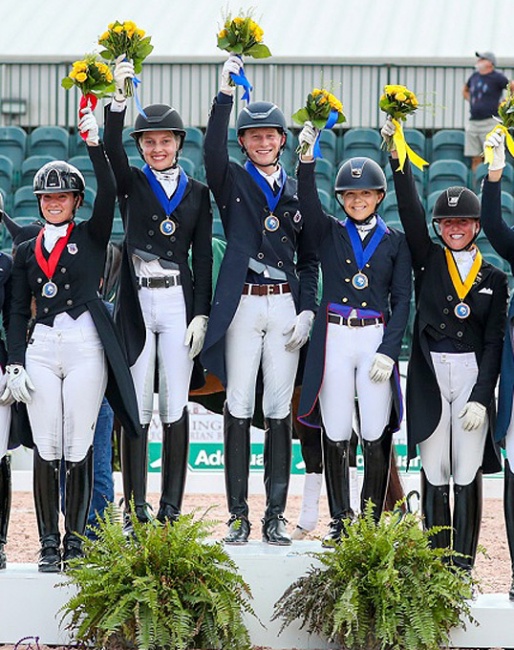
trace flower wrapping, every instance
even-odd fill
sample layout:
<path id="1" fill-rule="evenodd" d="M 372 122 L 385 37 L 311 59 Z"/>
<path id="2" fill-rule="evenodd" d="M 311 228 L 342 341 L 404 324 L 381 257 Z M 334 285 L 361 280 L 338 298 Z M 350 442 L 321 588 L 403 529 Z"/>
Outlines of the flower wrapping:
<path id="1" fill-rule="evenodd" d="M 505 134 L 505 141 L 508 149 L 511 155 L 514 156 L 514 140 L 510 133 L 510 129 L 514 128 L 514 95 L 507 87 L 507 96 L 500 104 L 498 108 L 499 124 L 494 127 L 487 135 L 487 137 L 497 130 Z M 484 160 L 489 166 L 492 162 L 493 158 L 493 149 L 487 145 L 484 149 Z"/>
<path id="2" fill-rule="evenodd" d="M 402 122 L 406 121 L 408 115 L 414 113 L 420 105 L 415 94 L 404 86 L 400 85 L 385 85 L 384 92 L 380 99 L 379 104 L 380 109 L 390 116 L 391 116 L 393 123 L 396 127 L 396 131 L 393 137 L 394 146 L 398 152 L 399 164 L 397 171 L 402 171 L 407 157 L 414 165 L 423 170 L 423 166 L 430 164 L 410 148 L 405 139 L 403 131 Z"/>
<path id="3" fill-rule="evenodd" d="M 304 107 L 301 108 L 292 115 L 292 119 L 297 123 L 302 125 L 309 120 L 317 129 L 331 129 L 334 125 L 343 123 L 347 120 L 344 111 L 343 104 L 331 93 L 325 89 L 314 88 L 308 95 Z M 314 157 L 318 158 L 322 157 L 318 136 L 314 149 Z M 306 146 L 298 146 L 297 153 L 305 153 Z"/>
<path id="4" fill-rule="evenodd" d="M 222 50 L 238 55 L 242 58 L 244 55 L 256 58 L 266 58 L 272 55 L 270 50 L 263 42 L 264 31 L 253 19 L 251 10 L 248 13 L 237 16 L 233 18 L 229 13 L 225 18 L 223 28 L 218 32 L 217 39 L 217 47 Z M 230 74 L 234 85 L 241 85 L 245 90 L 242 99 L 246 101 L 250 101 L 250 93 L 253 88 L 247 78 L 243 69 L 239 75 Z"/>
<path id="5" fill-rule="evenodd" d="M 145 31 L 141 29 L 132 21 L 116 21 L 109 24 L 107 30 L 99 37 L 98 44 L 104 48 L 99 54 L 106 60 L 114 60 L 122 55 L 133 62 L 135 74 L 141 73 L 143 62 L 153 50 L 153 45 L 151 45 L 151 37 L 146 35 Z M 130 97 L 134 95 L 134 84 L 138 85 L 139 81 L 136 77 L 134 80 L 126 79 L 125 96 Z"/>

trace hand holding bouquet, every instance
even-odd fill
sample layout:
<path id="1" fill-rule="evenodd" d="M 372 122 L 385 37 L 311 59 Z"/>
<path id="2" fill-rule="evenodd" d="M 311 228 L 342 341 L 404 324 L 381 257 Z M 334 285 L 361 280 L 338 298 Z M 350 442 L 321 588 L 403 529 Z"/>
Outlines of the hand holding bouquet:
<path id="1" fill-rule="evenodd" d="M 292 119 L 298 124 L 303 125 L 308 121 L 317 129 L 330 129 L 336 124 L 340 124 L 346 122 L 346 116 L 344 115 L 342 103 L 331 93 L 325 89 L 321 89 L 315 88 L 308 94 L 305 106 L 298 110 L 292 115 Z M 319 142 L 319 135 L 314 148 L 313 156 L 316 158 L 322 157 Z M 307 149 L 306 143 L 298 147 L 297 152 L 302 155 L 306 153 Z"/>
<path id="2" fill-rule="evenodd" d="M 510 133 L 510 129 L 514 128 L 514 93 L 508 88 L 506 97 L 499 105 L 498 110 L 499 122 L 486 137 L 486 143 L 491 135 L 496 132 L 504 135 L 508 150 L 513 157 L 514 155 L 514 141 Z M 492 163 L 494 155 L 494 148 L 486 144 L 484 151 L 484 160 L 490 167 Z"/>
<path id="3" fill-rule="evenodd" d="M 224 25 L 217 35 L 217 45 L 219 49 L 224 50 L 241 58 L 245 55 L 255 58 L 266 58 L 272 55 L 269 49 L 262 41 L 264 33 L 261 27 L 253 20 L 251 10 L 246 15 L 242 15 L 232 18 L 229 13 L 224 20 Z M 230 83 L 234 85 L 241 85 L 245 90 L 242 99 L 246 101 L 250 101 L 250 93 L 253 88 L 246 77 L 243 66 L 241 66 L 238 74 L 230 73 Z"/>
<path id="4" fill-rule="evenodd" d="M 402 171 L 407 156 L 411 162 L 421 169 L 428 163 L 412 150 L 406 142 L 401 122 L 406 121 L 408 115 L 414 113 L 417 109 L 419 105 L 416 95 L 404 86 L 400 85 L 385 85 L 384 92 L 380 99 L 379 104 L 380 109 L 391 117 L 392 124 L 396 127 L 394 133 L 391 138 L 386 142 L 388 150 L 396 149 L 398 153 L 399 163 L 398 171 Z"/>
<path id="5" fill-rule="evenodd" d="M 123 55 L 127 60 L 131 60 L 134 66 L 134 72 L 137 74 L 141 72 L 143 62 L 146 58 L 153 50 L 153 45 L 151 45 L 151 37 L 145 35 L 145 31 L 141 29 L 132 21 L 126 21 L 122 22 L 116 21 L 109 24 L 107 29 L 100 37 L 98 42 L 104 49 L 99 53 L 105 60 L 114 60 Z M 131 97 L 134 93 L 133 86 L 136 79 L 126 78 L 125 97 Z"/>

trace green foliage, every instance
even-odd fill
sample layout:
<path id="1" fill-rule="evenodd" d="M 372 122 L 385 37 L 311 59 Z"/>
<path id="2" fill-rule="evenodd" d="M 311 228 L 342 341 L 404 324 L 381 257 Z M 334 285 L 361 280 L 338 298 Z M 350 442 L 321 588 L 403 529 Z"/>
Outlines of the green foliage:
<path id="1" fill-rule="evenodd" d="M 465 618 L 472 620 L 469 601 L 476 583 L 469 573 L 452 565 L 451 558 L 457 554 L 449 549 L 433 549 L 430 545 L 430 537 L 443 529 L 436 527 L 424 532 L 417 515 L 411 514 L 402 515 L 399 511 L 383 513 L 378 525 L 373 520 L 373 505 L 369 502 L 362 517 L 353 523 L 346 525 L 346 533 L 332 551 L 311 554 L 321 566 L 314 566 L 287 589 L 275 605 L 273 619 L 282 618 L 281 631 L 294 620 L 299 619 L 308 632 L 317 634 L 339 644 L 343 649 L 410 650 L 437 650 L 448 643 L 450 629 L 461 624 Z"/>
<path id="2" fill-rule="evenodd" d="M 108 650 L 141 649 L 164 647 L 180 650 L 197 648 L 245 650 L 251 648 L 248 631 L 243 621 L 243 613 L 254 614 L 249 602 L 250 589 L 238 572 L 237 568 L 220 543 L 208 541 L 214 522 L 184 514 L 175 524 L 152 522 L 144 525 L 133 516 L 134 538 L 125 538 L 119 520 L 119 514 L 113 505 L 99 525 L 98 540 L 84 542 L 86 559 L 70 562 L 66 584 L 76 588 L 76 592 L 62 608 L 62 623 L 74 634 L 77 641 Z"/>
<path id="3" fill-rule="evenodd" d="M 249 8 L 248 12 L 240 11 L 239 16 L 233 17 L 229 14 L 224 18 L 224 25 L 217 36 L 217 47 L 223 50 L 240 55 L 245 55 L 260 59 L 270 57 L 271 53 L 269 49 L 262 41 L 264 33 L 262 29 L 253 19 L 253 10 Z"/>

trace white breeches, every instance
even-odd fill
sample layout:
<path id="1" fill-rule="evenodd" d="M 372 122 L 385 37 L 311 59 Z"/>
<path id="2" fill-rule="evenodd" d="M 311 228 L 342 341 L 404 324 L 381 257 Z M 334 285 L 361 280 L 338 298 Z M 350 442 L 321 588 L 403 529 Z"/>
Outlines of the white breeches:
<path id="1" fill-rule="evenodd" d="M 87 311 L 71 324 L 61 327 L 55 321 L 53 328 L 37 323 L 26 351 L 26 370 L 35 387 L 31 401 L 27 406 L 34 442 L 42 458 L 49 461 L 64 458 L 71 462 L 78 462 L 82 460 L 93 443 L 94 432 L 99 411 L 107 383 L 107 365 L 103 347 L 90 315 Z"/>
<path id="2" fill-rule="evenodd" d="M 8 444 L 11 419 L 11 406 L 0 406 L 0 460 L 6 455 L 8 448 Z M 6 376 L 0 368 L 0 397 L 3 393 L 6 386 Z"/>
<path id="3" fill-rule="evenodd" d="M 286 418 L 290 411 L 300 351 L 290 352 L 284 348 L 290 334 L 284 335 L 284 330 L 296 316 L 296 310 L 291 293 L 266 296 L 242 295 L 236 312 L 226 334 L 225 355 L 227 375 L 226 397 L 228 409 L 233 416 L 239 418 L 247 418 L 252 417 L 255 405 L 255 390 L 259 367 L 262 367 L 263 379 L 263 412 L 265 417 L 280 419 Z"/>
<path id="4" fill-rule="evenodd" d="M 488 428 L 488 417 L 482 427 L 471 431 L 465 431 L 462 427 L 462 419 L 459 414 L 468 401 L 479 374 L 475 353 L 444 353 L 432 352 L 431 355 L 438 384 L 441 392 L 442 410 L 440 421 L 431 436 L 419 445 L 422 465 L 428 481 L 433 485 L 447 485 L 452 475 L 455 484 L 466 485 L 472 482 L 481 466 Z"/>
<path id="5" fill-rule="evenodd" d="M 327 328 L 324 374 L 319 396 L 319 400 L 324 429 L 329 439 L 336 441 L 346 441 L 351 439 L 355 399 L 356 395 L 358 399 L 360 424 L 360 433 L 363 440 L 372 441 L 380 438 L 390 418 L 392 403 L 392 390 L 390 381 L 374 382 L 368 377 L 375 353 L 383 340 L 384 324 L 357 327 L 328 323 Z"/>
<path id="6" fill-rule="evenodd" d="M 131 370 L 137 397 L 141 424 L 150 424 L 153 412 L 153 401 L 156 364 L 158 368 L 159 382 L 158 390 L 159 398 L 159 412 L 162 423 L 168 424 L 179 420 L 188 401 L 190 380 L 194 361 L 189 359 L 189 347 L 184 344 L 187 323 L 185 303 L 182 286 L 166 288 L 140 288 L 138 293 L 146 330 L 145 344 L 141 353 Z"/>

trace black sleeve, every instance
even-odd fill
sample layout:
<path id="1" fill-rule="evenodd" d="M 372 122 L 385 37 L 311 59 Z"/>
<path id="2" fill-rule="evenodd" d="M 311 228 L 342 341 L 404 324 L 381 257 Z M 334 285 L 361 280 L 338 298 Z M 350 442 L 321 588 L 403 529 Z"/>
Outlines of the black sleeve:
<path id="1" fill-rule="evenodd" d="M 398 160 L 391 158 L 390 163 L 393 170 L 394 185 L 398 203 L 399 216 L 405 233 L 412 258 L 412 262 L 415 272 L 419 271 L 424 264 L 433 245 L 429 233 L 424 209 L 418 194 L 408 158 L 405 162 L 403 173 L 396 170 L 398 166 Z"/>

